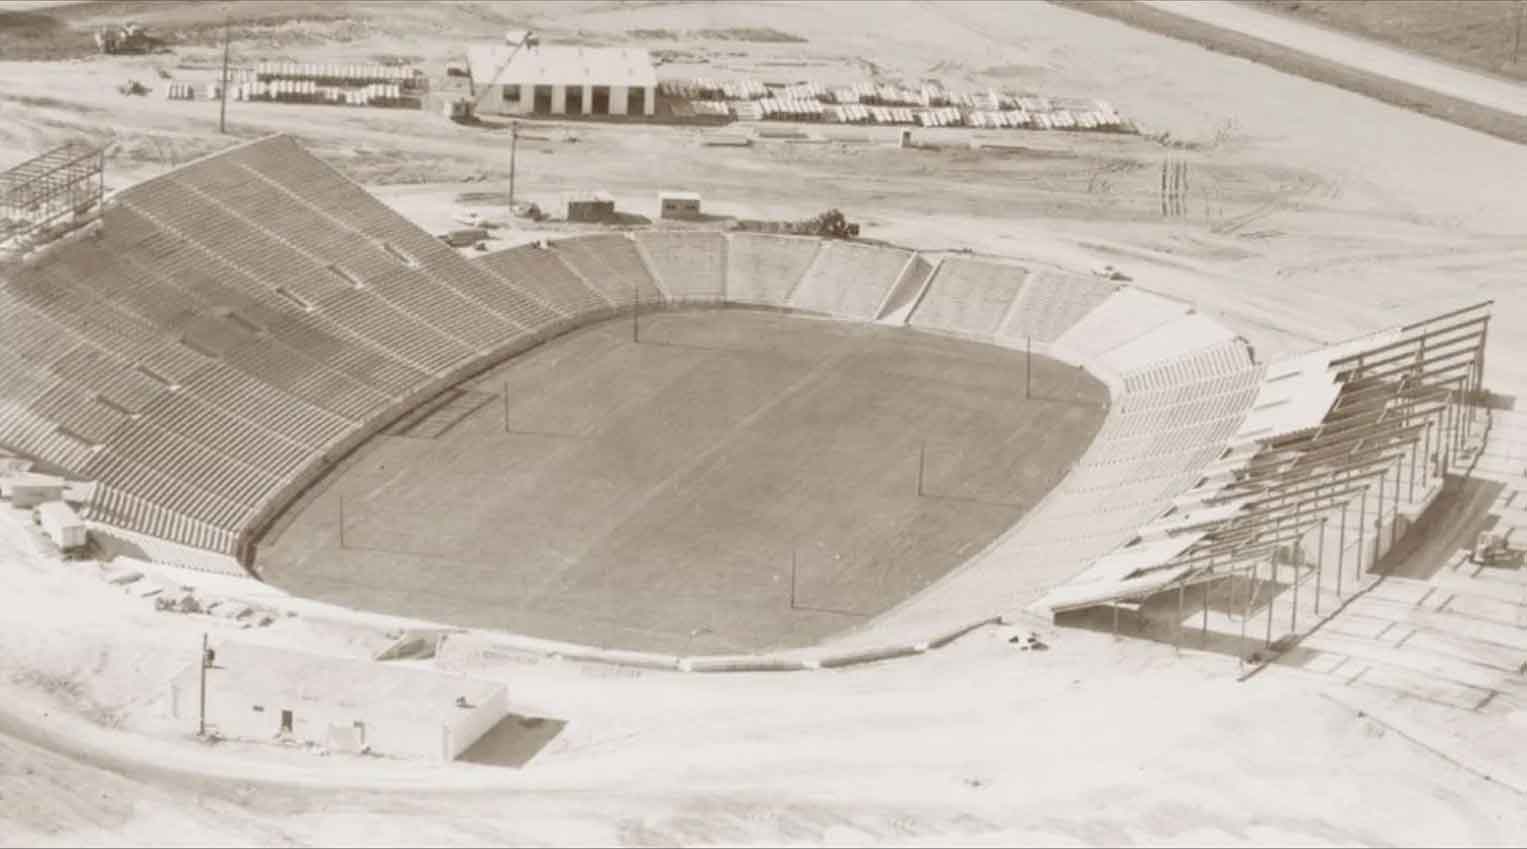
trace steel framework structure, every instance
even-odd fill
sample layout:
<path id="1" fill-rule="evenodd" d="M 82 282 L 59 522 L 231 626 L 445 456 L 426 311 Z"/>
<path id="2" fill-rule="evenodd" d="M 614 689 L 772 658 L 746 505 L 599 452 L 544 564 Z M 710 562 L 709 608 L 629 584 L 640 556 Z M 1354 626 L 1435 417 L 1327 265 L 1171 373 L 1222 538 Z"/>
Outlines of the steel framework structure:
<path id="1" fill-rule="evenodd" d="M 49 151 L 0 174 L 0 248 L 28 247 L 46 242 L 87 222 L 92 214 L 98 212 L 104 192 L 105 148 L 80 142 L 71 142 Z"/>
<path id="2" fill-rule="evenodd" d="M 1228 463 L 1228 474 L 1205 479 L 1177 500 L 1189 509 L 1175 522 L 1172 510 L 1143 530 L 1171 537 L 1192 534 L 1193 541 L 1173 556 L 1124 574 L 1111 603 L 1133 602 L 1174 589 L 1181 595 L 1188 587 L 1239 575 L 1256 579 L 1264 565 L 1275 582 L 1280 561 L 1304 565 L 1304 543 L 1319 534 L 1315 549 L 1316 613 L 1325 566 L 1326 534 L 1332 524 L 1341 537 L 1336 549 L 1336 590 L 1340 596 L 1347 559 L 1348 512 L 1358 511 L 1356 566 L 1361 576 L 1369 526 L 1369 504 L 1374 504 L 1371 566 L 1380 556 L 1386 510 L 1391 546 L 1397 533 L 1402 491 L 1412 505 L 1432 484 L 1460 464 L 1481 400 L 1491 302 L 1486 301 L 1400 328 L 1390 340 L 1331 359 L 1327 371 L 1339 389 L 1335 400 L 1316 426 L 1256 442 L 1247 453 Z M 1111 602 L 1095 596 L 1081 603 L 1054 607 L 1056 611 Z M 1299 580 L 1295 575 L 1293 615 L 1297 617 Z M 1268 642 L 1272 642 L 1272 607 L 1268 604 Z M 1207 511 L 1208 518 L 1193 520 L 1196 511 Z"/>

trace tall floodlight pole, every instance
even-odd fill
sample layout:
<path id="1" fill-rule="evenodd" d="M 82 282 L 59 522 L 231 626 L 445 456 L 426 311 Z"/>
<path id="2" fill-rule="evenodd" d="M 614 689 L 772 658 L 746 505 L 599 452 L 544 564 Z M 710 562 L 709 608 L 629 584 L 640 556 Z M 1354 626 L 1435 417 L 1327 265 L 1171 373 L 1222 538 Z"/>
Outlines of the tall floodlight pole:
<path id="1" fill-rule="evenodd" d="M 219 134 L 226 134 L 226 107 L 229 82 L 229 66 L 231 46 L 231 14 L 225 13 L 225 39 L 220 88 L 220 103 Z"/>

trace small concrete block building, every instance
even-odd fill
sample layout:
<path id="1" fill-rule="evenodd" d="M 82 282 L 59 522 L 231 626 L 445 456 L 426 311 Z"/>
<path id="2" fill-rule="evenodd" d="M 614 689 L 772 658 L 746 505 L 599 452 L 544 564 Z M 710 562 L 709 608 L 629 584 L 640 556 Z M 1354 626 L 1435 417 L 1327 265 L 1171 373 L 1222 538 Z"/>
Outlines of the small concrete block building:
<path id="1" fill-rule="evenodd" d="M 0 479 L 0 497 L 11 502 L 15 507 L 30 509 L 46 502 L 62 500 L 69 483 L 60 477 L 32 472 L 23 472 Z"/>
<path id="2" fill-rule="evenodd" d="M 701 212 L 701 198 L 697 193 L 676 191 L 666 191 L 659 194 L 661 218 L 667 219 L 690 220 L 699 219 Z"/>
<path id="3" fill-rule="evenodd" d="M 317 655 L 252 644 L 226 643 L 213 646 L 215 661 L 207 671 L 206 720 L 209 729 L 228 739 L 282 740 L 316 744 L 334 751 L 359 752 L 435 762 L 451 762 L 508 715 L 507 694 L 503 684 L 372 660 Z M 199 720 L 199 662 L 194 661 L 170 683 L 168 714 L 194 732 Z"/>
<path id="4" fill-rule="evenodd" d="M 649 52 L 641 49 L 564 46 L 544 46 L 533 43 L 518 49 L 515 44 L 485 44 L 468 47 L 468 68 L 475 95 L 481 95 L 476 108 L 479 113 L 504 115 L 651 116 L 656 113 L 657 75 Z"/>
<path id="5" fill-rule="evenodd" d="M 41 504 L 36 509 L 37 520 L 43 531 L 60 549 L 66 552 L 81 548 L 88 543 L 88 535 L 85 523 L 65 501 L 50 501 Z"/>
<path id="6" fill-rule="evenodd" d="M 564 193 L 562 197 L 565 220 L 571 222 L 602 222 L 613 218 L 615 213 L 615 203 L 613 197 L 607 192 L 600 190 Z"/>

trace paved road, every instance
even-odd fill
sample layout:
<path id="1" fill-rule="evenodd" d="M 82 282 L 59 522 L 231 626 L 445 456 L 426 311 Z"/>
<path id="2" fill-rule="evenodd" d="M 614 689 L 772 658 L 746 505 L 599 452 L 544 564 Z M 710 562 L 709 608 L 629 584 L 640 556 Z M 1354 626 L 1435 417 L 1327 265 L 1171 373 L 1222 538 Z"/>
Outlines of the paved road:
<path id="1" fill-rule="evenodd" d="M 1227 0 L 1140 0 L 1145 4 L 1162 11 L 1254 37 L 1315 56 L 1515 115 L 1527 116 L 1527 86 L 1473 72 L 1396 48 L 1242 6 Z"/>

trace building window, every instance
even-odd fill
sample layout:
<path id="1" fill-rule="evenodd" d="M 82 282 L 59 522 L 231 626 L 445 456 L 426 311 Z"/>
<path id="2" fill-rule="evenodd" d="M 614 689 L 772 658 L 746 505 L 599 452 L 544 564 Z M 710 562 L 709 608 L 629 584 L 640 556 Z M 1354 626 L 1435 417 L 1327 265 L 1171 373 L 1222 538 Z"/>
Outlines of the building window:
<path id="1" fill-rule="evenodd" d="M 253 705 L 253 712 L 259 712 L 263 713 L 265 708 L 261 705 Z"/>
<path id="2" fill-rule="evenodd" d="M 507 105 L 518 105 L 520 102 L 520 89 L 519 85 L 506 85 L 501 86 L 502 92 L 502 102 Z"/>

